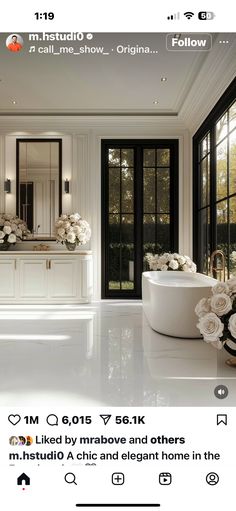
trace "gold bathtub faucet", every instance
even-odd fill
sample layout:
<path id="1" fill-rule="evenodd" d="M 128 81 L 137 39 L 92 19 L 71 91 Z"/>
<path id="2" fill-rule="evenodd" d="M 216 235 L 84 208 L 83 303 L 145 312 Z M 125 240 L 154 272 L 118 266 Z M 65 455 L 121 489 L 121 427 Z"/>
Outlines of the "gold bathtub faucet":
<path id="1" fill-rule="evenodd" d="M 226 278 L 225 271 L 225 256 L 222 250 L 216 250 L 214 251 L 213 251 L 210 257 L 210 275 L 214 277 L 216 273 L 216 278 L 218 278 L 218 274 L 220 274 L 220 279 L 218 280 L 222 281 L 222 271 L 223 273 L 223 280 L 225 283 L 225 276 Z M 218 266 L 217 262 L 217 258 L 220 257 L 221 259 L 221 266 Z M 216 263 L 214 267 L 214 262 L 216 259 Z"/>

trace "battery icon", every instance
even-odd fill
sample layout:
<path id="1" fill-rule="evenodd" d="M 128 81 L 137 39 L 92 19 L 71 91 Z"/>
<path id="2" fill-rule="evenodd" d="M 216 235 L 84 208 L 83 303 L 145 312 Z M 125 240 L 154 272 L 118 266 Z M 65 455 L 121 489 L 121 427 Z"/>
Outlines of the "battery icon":
<path id="1" fill-rule="evenodd" d="M 202 11 L 198 13 L 198 18 L 201 20 L 212 20 L 215 16 L 216 15 L 212 12 L 208 11 Z"/>

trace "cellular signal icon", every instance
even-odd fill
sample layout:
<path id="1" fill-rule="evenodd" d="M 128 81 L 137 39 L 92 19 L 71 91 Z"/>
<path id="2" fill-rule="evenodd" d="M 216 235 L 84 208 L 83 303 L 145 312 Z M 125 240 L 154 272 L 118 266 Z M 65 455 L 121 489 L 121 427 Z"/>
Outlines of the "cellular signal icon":
<path id="1" fill-rule="evenodd" d="M 178 12 L 174 14 L 167 17 L 168 20 L 176 20 L 180 19 L 180 13 Z"/>

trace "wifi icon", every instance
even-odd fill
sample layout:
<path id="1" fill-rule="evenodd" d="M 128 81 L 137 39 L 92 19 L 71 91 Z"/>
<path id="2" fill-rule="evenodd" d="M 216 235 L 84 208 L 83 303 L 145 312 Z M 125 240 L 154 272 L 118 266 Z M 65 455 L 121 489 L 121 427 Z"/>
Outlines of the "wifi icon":
<path id="1" fill-rule="evenodd" d="M 192 12 L 188 12 L 190 11 L 186 12 L 185 11 L 184 15 L 187 19 L 191 19 L 194 15 L 194 13 Z"/>

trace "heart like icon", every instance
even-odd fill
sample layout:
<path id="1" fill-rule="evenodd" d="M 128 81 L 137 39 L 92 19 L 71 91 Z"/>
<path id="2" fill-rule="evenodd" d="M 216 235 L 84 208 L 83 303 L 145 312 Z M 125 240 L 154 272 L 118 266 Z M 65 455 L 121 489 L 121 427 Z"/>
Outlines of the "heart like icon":
<path id="1" fill-rule="evenodd" d="M 21 418 L 21 416 L 17 414 L 15 415 L 12 414 L 8 416 L 8 419 L 11 424 L 15 426 L 16 425 L 20 422 Z"/>

